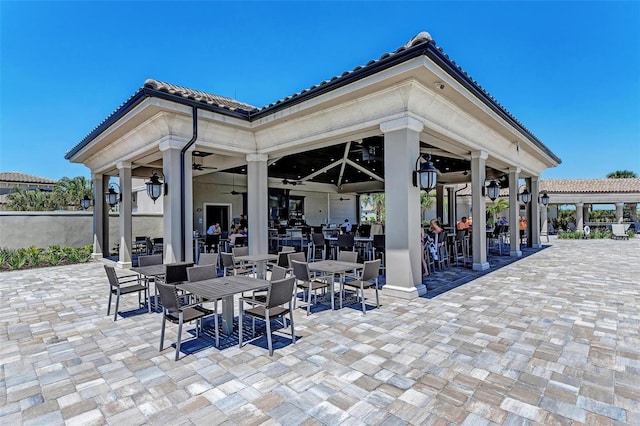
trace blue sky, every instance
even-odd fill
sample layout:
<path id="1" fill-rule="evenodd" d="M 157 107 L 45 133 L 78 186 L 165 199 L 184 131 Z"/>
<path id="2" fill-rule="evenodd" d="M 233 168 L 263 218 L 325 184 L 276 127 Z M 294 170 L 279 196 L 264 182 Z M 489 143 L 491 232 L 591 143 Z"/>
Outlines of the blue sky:
<path id="1" fill-rule="evenodd" d="M 139 88 L 148 77 L 234 98 L 261 107 L 395 50 L 420 31 L 428 31 L 449 56 L 564 161 L 559 167 L 545 171 L 542 178 L 603 178 L 611 171 L 629 169 L 640 175 L 640 2 L 300 2 L 114 2 L 0 1 L 0 171 L 17 171 L 55 179 L 65 176 L 89 175 L 88 168 L 64 160 L 64 154 Z"/>

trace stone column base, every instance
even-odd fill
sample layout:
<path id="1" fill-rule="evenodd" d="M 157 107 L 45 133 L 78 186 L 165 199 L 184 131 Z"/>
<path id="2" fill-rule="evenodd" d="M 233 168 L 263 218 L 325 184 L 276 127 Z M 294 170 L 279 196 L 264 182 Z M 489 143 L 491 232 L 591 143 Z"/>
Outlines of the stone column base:
<path id="1" fill-rule="evenodd" d="M 510 251 L 510 257 L 520 257 L 522 256 L 522 252 L 519 250 L 517 251 Z"/>
<path id="2" fill-rule="evenodd" d="M 390 296 L 399 298 L 404 299 L 414 299 L 423 295 L 425 295 L 427 290 L 425 284 L 419 284 L 414 287 L 409 287 L 411 288 L 389 285 L 390 284 L 385 284 L 382 289 L 383 294 Z"/>
<path id="3" fill-rule="evenodd" d="M 116 268 L 125 269 L 129 269 L 132 267 L 132 263 L 130 262 L 124 262 L 118 261 L 116 264 Z"/>
<path id="4" fill-rule="evenodd" d="M 96 260 L 104 258 L 103 253 L 92 253 L 91 255 L 91 259 Z"/>
<path id="5" fill-rule="evenodd" d="M 477 271 L 482 271 L 486 270 L 490 268 L 490 264 L 488 262 L 485 262 L 481 263 L 474 263 L 472 267 L 472 270 Z"/>

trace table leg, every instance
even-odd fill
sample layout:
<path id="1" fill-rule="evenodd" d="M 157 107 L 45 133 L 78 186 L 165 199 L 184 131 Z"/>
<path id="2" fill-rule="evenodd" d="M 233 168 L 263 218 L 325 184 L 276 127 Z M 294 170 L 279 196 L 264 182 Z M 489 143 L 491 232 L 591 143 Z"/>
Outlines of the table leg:
<path id="1" fill-rule="evenodd" d="M 222 299 L 222 329 L 223 333 L 227 335 L 231 335 L 233 331 L 234 305 L 233 296 L 227 296 Z"/>

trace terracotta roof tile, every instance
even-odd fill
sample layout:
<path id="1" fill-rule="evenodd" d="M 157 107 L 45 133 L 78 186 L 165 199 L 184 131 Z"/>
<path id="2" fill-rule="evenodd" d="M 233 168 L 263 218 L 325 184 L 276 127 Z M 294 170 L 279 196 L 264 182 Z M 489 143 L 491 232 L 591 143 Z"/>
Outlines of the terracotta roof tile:
<path id="1" fill-rule="evenodd" d="M 144 86 L 160 91 L 180 96 L 200 102 L 234 111 L 237 110 L 241 110 L 249 112 L 257 109 L 256 107 L 230 98 L 184 87 L 152 79 L 147 79 L 144 84 Z"/>
<path id="2" fill-rule="evenodd" d="M 540 179 L 540 192 L 547 192 L 551 194 L 574 193 L 640 193 L 640 179 L 636 178 L 616 179 Z M 471 195 L 471 187 L 469 186 L 458 192 L 459 196 Z M 508 188 L 501 188 L 500 196 L 508 196 L 509 192 Z M 519 192 L 522 192 L 524 185 L 520 185 Z"/>
<path id="3" fill-rule="evenodd" d="M 608 179 L 557 179 L 541 180 L 540 185 L 541 191 L 546 191 L 550 193 L 628 193 L 632 192 L 636 193 L 640 192 L 640 179 L 636 178 Z"/>
<path id="4" fill-rule="evenodd" d="M 25 183 L 44 184 L 56 184 L 57 180 L 42 177 L 23 173 L 17 172 L 0 172 L 0 181 L 5 182 Z"/>

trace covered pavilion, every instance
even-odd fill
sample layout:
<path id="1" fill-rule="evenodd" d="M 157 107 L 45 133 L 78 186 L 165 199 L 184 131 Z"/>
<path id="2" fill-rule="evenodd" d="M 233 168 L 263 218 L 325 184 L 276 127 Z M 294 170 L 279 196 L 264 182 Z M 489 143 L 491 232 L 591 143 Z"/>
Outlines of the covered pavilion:
<path id="1" fill-rule="evenodd" d="M 429 154 L 439 171 L 436 198 L 441 210 L 445 191 L 453 195 L 454 184 L 467 182 L 472 190 L 472 215 L 474 226 L 485 226 L 485 187 L 488 181 L 500 179 L 509 189 L 509 204 L 517 206 L 519 182 L 523 179 L 532 197 L 528 210 L 531 245 L 539 246 L 539 176 L 545 168 L 557 166 L 561 160 L 435 44 L 429 33 L 422 32 L 395 51 L 262 108 L 211 94 L 151 79 L 65 155 L 68 160 L 85 165 L 91 170 L 94 190 L 94 256 L 108 255 L 108 210 L 104 195 L 108 190 L 110 176 L 120 178 L 119 267 L 131 266 L 131 198 L 133 177 L 149 178 L 155 170 L 165 182 L 163 202 L 165 262 L 190 260 L 195 213 L 205 195 L 194 190 L 194 177 L 213 174 L 212 186 L 233 180 L 241 173 L 247 190 L 251 253 L 268 251 L 269 187 L 275 185 L 311 184 L 329 194 L 354 194 L 384 191 L 386 203 L 386 284 L 383 291 L 398 297 L 413 298 L 426 293 L 421 277 L 420 212 L 420 189 L 412 184 L 413 174 L 423 155 Z M 475 232 L 472 241 L 474 270 L 488 269 L 485 233 Z M 512 255 L 521 256 L 517 238 L 512 238 Z M 518 208 L 510 208 L 511 221 L 516 222 Z"/>

